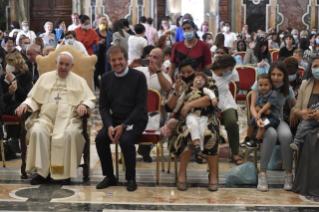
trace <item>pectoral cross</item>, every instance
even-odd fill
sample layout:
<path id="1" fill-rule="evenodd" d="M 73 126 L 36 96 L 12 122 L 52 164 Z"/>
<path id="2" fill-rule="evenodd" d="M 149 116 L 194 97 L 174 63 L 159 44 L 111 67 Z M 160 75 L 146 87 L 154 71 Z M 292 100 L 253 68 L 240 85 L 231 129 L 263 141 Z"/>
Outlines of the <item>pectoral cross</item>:
<path id="1" fill-rule="evenodd" d="M 59 102 L 59 100 L 61 100 L 60 96 L 59 98 L 59 93 L 55 99 L 56 101 L 57 106 Z"/>

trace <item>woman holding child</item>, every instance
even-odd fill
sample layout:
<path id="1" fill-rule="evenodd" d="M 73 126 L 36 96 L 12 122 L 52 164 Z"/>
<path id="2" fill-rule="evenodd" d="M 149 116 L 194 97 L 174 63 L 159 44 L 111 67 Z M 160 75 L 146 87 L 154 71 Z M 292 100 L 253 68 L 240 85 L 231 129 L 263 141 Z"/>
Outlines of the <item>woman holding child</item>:
<path id="1" fill-rule="evenodd" d="M 179 120 L 175 130 L 170 138 L 168 150 L 173 153 L 180 156 L 180 165 L 177 185 L 178 189 L 183 191 L 187 190 L 186 175 L 186 169 L 189 161 L 195 148 L 192 138 L 191 132 L 187 126 L 186 120 L 187 112 L 196 113 L 199 117 L 204 116 L 208 116 L 206 127 L 204 131 L 203 149 L 202 153 L 206 155 L 210 170 L 208 190 L 213 191 L 218 190 L 217 173 L 217 165 L 218 143 L 222 141 L 223 138 L 219 130 L 220 124 L 214 107 L 212 107 L 212 100 L 202 95 L 190 102 L 182 105 L 182 109 L 177 112 L 175 117 Z M 174 92 L 167 101 L 165 108 L 167 112 L 172 112 L 176 106 L 179 98 L 186 90 L 190 85 L 194 85 L 195 73 L 198 66 L 196 60 L 191 58 L 189 58 L 180 62 L 179 67 L 180 74 L 182 79 L 178 79 L 175 83 L 174 88 Z M 208 89 L 214 92 L 215 96 L 218 101 L 218 93 L 216 83 L 209 77 Z"/>
<path id="2" fill-rule="evenodd" d="M 281 144 L 281 149 L 284 162 L 285 166 L 286 173 L 284 187 L 285 190 L 291 190 L 293 177 L 291 172 L 292 168 L 293 160 L 293 151 L 290 147 L 290 144 L 293 142 L 292 135 L 290 128 L 288 124 L 281 119 L 277 128 L 270 127 L 264 132 L 263 137 L 263 144 L 261 150 L 261 158 L 260 173 L 258 176 L 258 182 L 257 189 L 261 191 L 268 191 L 268 184 L 266 175 L 266 171 L 273 151 L 276 143 L 278 140 Z M 269 76 L 274 89 L 277 92 L 279 107 L 281 109 L 287 100 L 291 104 L 292 108 L 296 103 L 294 92 L 290 86 L 289 82 L 288 73 L 286 68 L 284 64 L 279 62 L 274 62 L 269 69 Z M 256 106 L 255 102 L 259 91 L 257 83 L 256 81 L 252 87 L 252 91 L 251 106 L 250 112 L 255 119 L 258 128 L 264 128 L 264 122 L 260 117 L 256 110 Z M 291 121 L 295 120 L 292 112 L 290 116 Z"/>
<path id="3" fill-rule="evenodd" d="M 319 57 L 317 56 L 311 59 L 304 77 L 305 79 L 302 83 L 299 91 L 297 104 L 292 110 L 296 117 L 301 120 L 301 124 L 300 124 L 295 137 L 295 142 L 290 146 L 293 148 L 298 150 L 298 159 L 296 169 L 295 181 L 292 190 L 295 192 L 305 196 L 319 196 L 319 183 L 318 179 L 319 175 L 319 162 L 314 158 L 317 158 L 319 149 L 318 135 L 319 129 Z"/>

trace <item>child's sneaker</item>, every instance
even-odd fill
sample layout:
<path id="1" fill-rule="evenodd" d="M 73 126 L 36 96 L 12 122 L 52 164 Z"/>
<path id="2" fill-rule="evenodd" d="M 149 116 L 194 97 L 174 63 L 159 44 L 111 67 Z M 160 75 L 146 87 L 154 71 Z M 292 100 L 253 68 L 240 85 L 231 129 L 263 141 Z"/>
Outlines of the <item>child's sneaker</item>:
<path id="1" fill-rule="evenodd" d="M 255 138 L 251 139 L 250 141 L 246 142 L 246 146 L 248 146 L 250 148 L 258 148 L 258 146 L 257 139 Z"/>
<path id="2" fill-rule="evenodd" d="M 240 143 L 240 147 L 246 147 L 247 146 L 246 143 L 251 139 L 247 136 L 246 136 L 243 143 Z"/>
<path id="3" fill-rule="evenodd" d="M 293 142 L 295 143 L 291 143 L 290 146 L 291 148 L 297 151 L 298 151 L 299 147 L 299 143 L 297 142 Z"/>

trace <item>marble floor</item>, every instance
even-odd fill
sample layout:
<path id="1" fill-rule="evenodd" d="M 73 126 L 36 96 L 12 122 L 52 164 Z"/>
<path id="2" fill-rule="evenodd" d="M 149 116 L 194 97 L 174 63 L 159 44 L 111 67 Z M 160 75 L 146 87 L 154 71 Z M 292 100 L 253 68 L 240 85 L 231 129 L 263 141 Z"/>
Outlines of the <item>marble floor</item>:
<path id="1" fill-rule="evenodd" d="M 174 175 L 174 163 L 172 163 L 170 173 L 167 173 L 168 159 L 167 143 L 164 144 L 165 172 L 160 171 L 158 185 L 156 181 L 156 165 L 155 161 L 156 151 L 154 147 L 151 153 L 153 163 L 143 163 L 141 156 L 137 155 L 137 177 L 138 189 L 134 192 L 127 192 L 125 184 L 125 171 L 120 169 L 118 186 L 113 186 L 106 189 L 98 190 L 94 187 L 103 179 L 100 162 L 96 150 L 94 140 L 96 135 L 102 124 L 97 107 L 91 118 L 92 125 L 91 130 L 91 136 L 90 181 L 83 182 L 82 168 L 78 168 L 78 178 L 73 178 L 70 186 L 61 186 L 58 182 L 52 181 L 39 186 L 30 185 L 31 176 L 24 180 L 20 179 L 21 158 L 18 154 L 16 159 L 6 162 L 7 167 L 3 168 L 0 161 L 0 211 L 99 211 L 118 212 L 133 211 L 137 212 L 154 211 L 270 211 L 319 211 L 319 198 L 308 196 L 304 196 L 283 190 L 284 176 L 284 171 L 267 171 L 270 190 L 266 192 L 260 192 L 256 190 L 256 184 L 250 185 L 226 185 L 225 181 L 231 169 L 235 167 L 234 163 L 229 159 L 229 151 L 228 144 L 220 144 L 219 173 L 219 191 L 210 193 L 207 189 L 207 165 L 198 165 L 193 158 L 188 166 L 187 179 L 189 189 L 185 191 L 177 191 Z M 245 111 L 238 107 L 241 141 L 245 138 L 247 124 Z M 249 156 L 248 160 L 253 162 L 253 157 Z M 241 154 L 244 155 L 244 149 L 240 149 Z M 116 148 L 112 147 L 113 154 Z"/>

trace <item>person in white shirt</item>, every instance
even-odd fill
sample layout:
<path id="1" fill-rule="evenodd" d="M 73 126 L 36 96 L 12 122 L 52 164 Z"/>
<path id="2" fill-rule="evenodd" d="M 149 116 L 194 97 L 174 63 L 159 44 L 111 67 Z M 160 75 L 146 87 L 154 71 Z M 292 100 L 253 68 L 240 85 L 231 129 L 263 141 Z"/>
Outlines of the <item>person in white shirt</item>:
<path id="1" fill-rule="evenodd" d="M 73 24 L 68 27 L 68 31 L 74 31 L 74 29 L 81 26 L 80 20 L 79 18 L 79 14 L 77 13 L 73 13 L 71 16 Z"/>
<path id="2" fill-rule="evenodd" d="M 140 67 L 139 62 L 140 59 L 135 59 L 130 63 L 129 67 L 141 71 L 145 75 L 148 87 L 148 89 L 153 89 L 157 91 L 163 96 L 171 90 L 172 86 L 172 80 L 168 74 L 164 73 L 165 68 L 163 66 L 164 59 L 164 55 L 163 51 L 159 48 L 154 48 L 150 53 L 148 58 L 150 62 L 149 66 L 147 67 Z M 144 163 L 145 162 L 152 162 L 152 158 L 150 156 L 151 146 L 139 146 L 138 153 L 143 156 Z"/>
<path id="3" fill-rule="evenodd" d="M 203 22 L 199 31 L 197 31 L 197 35 L 199 36 L 200 40 L 204 41 L 203 36 L 205 33 L 209 33 L 213 36 L 212 32 L 209 31 L 209 27 L 208 22 L 204 21 L 206 22 Z"/>
<path id="4" fill-rule="evenodd" d="M 128 63 L 131 63 L 134 59 L 139 58 L 142 56 L 143 50 L 148 44 L 147 40 L 144 38 L 145 28 L 143 24 L 137 24 L 134 26 L 134 30 L 136 33 L 136 35 L 133 35 L 128 38 L 128 56 L 129 58 Z"/>
<path id="5" fill-rule="evenodd" d="M 61 45 L 71 45 L 77 49 L 82 52 L 87 56 L 89 56 L 87 51 L 84 45 L 80 42 L 76 40 L 76 33 L 73 31 L 67 31 L 69 32 L 65 33 L 65 39 L 57 46 L 57 50 Z"/>
<path id="6" fill-rule="evenodd" d="M 29 26 L 27 21 L 23 21 L 22 24 L 22 28 L 23 30 L 18 32 L 16 39 L 16 44 L 18 47 L 19 43 L 19 39 L 21 35 L 24 35 L 30 39 L 31 43 L 34 43 L 35 37 L 36 39 L 36 35 L 33 31 L 29 30 Z"/>
<path id="7" fill-rule="evenodd" d="M 225 37 L 224 44 L 224 46 L 230 49 L 229 51 L 231 55 L 234 52 L 237 47 L 237 38 L 236 33 L 232 32 L 230 32 L 230 23 L 229 21 L 225 21 L 224 24 L 223 30 L 225 31 L 223 33 Z"/>

